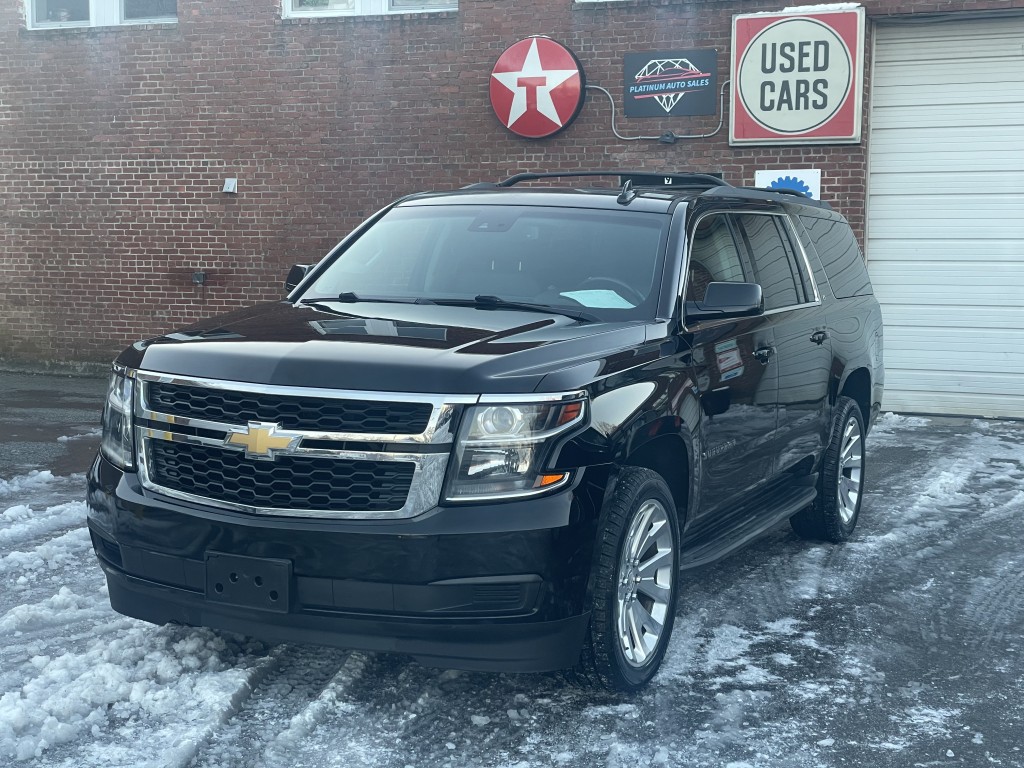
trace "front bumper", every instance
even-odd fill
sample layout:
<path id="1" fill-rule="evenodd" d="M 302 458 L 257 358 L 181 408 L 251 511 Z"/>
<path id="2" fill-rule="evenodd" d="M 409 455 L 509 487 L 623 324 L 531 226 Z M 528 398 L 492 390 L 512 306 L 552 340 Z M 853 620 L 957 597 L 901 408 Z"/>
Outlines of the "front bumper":
<path id="1" fill-rule="evenodd" d="M 112 607 L 121 613 L 159 624 L 175 622 L 234 631 L 270 641 L 293 641 L 369 650 L 407 653 L 428 664 L 473 670 L 542 671 L 572 666 L 577 660 L 589 620 L 586 592 L 593 552 L 599 494 L 598 469 L 580 473 L 571 487 L 552 495 L 518 502 L 436 508 L 412 520 L 358 521 L 259 517 L 190 504 L 143 490 L 135 474 L 123 472 L 99 456 L 89 475 L 89 528 L 108 583 Z M 273 585 L 279 593 L 271 603 L 266 596 Z M 252 588 L 256 577 L 267 587 Z"/>

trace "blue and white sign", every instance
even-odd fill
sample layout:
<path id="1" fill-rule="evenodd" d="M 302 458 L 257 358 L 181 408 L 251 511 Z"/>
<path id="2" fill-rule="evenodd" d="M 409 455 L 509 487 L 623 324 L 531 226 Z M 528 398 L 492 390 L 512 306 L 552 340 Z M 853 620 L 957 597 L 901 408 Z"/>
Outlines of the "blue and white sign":
<path id="1" fill-rule="evenodd" d="M 775 189 L 788 189 L 797 191 L 814 200 L 820 200 L 821 174 L 820 169 L 786 169 L 782 170 L 759 170 L 755 172 L 755 186 L 760 188 Z"/>

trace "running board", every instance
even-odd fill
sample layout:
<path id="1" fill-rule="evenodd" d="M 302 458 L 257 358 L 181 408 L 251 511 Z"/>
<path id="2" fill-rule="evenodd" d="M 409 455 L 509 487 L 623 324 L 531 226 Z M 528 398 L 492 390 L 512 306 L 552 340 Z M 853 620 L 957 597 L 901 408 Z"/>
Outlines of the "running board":
<path id="1" fill-rule="evenodd" d="M 720 559 L 757 538 L 780 523 L 811 504 L 817 495 L 816 474 L 806 478 L 813 483 L 793 487 L 780 499 L 774 499 L 775 510 L 771 513 L 743 516 L 737 524 L 718 533 L 715 537 L 710 539 L 706 536 L 699 536 L 691 542 L 684 541 L 680 569 L 685 570 L 696 568 Z"/>

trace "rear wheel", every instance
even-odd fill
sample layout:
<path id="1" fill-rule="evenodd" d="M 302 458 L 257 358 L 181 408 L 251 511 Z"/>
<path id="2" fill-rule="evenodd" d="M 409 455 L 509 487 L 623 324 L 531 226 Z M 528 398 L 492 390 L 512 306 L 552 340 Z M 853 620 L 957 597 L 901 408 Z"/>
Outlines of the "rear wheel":
<path id="1" fill-rule="evenodd" d="M 793 516 L 790 521 L 795 533 L 805 538 L 839 543 L 849 539 L 857 523 L 863 494 L 865 459 L 865 432 L 863 418 L 857 403 L 848 397 L 840 397 L 836 403 L 830 441 L 822 462 L 817 497 L 812 505 Z"/>
<path id="2" fill-rule="evenodd" d="M 629 467 L 621 472 L 614 491 L 602 510 L 590 630 L 583 650 L 581 666 L 585 675 L 614 690 L 633 691 L 645 686 L 656 672 L 665 654 L 673 624 L 678 584 L 679 547 L 679 525 L 671 493 L 662 477 L 652 470 Z"/>

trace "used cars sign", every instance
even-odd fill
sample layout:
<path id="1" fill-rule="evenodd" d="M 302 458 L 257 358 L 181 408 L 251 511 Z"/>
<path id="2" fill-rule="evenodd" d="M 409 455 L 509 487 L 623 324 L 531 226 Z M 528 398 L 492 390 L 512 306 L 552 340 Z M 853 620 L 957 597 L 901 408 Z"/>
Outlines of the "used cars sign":
<path id="1" fill-rule="evenodd" d="M 847 10 L 825 10 L 803 13 L 771 13 L 736 15 L 733 20 L 732 107 L 730 114 L 730 144 L 837 143 L 855 143 L 860 142 L 863 80 L 864 9 L 856 8 Z"/>

